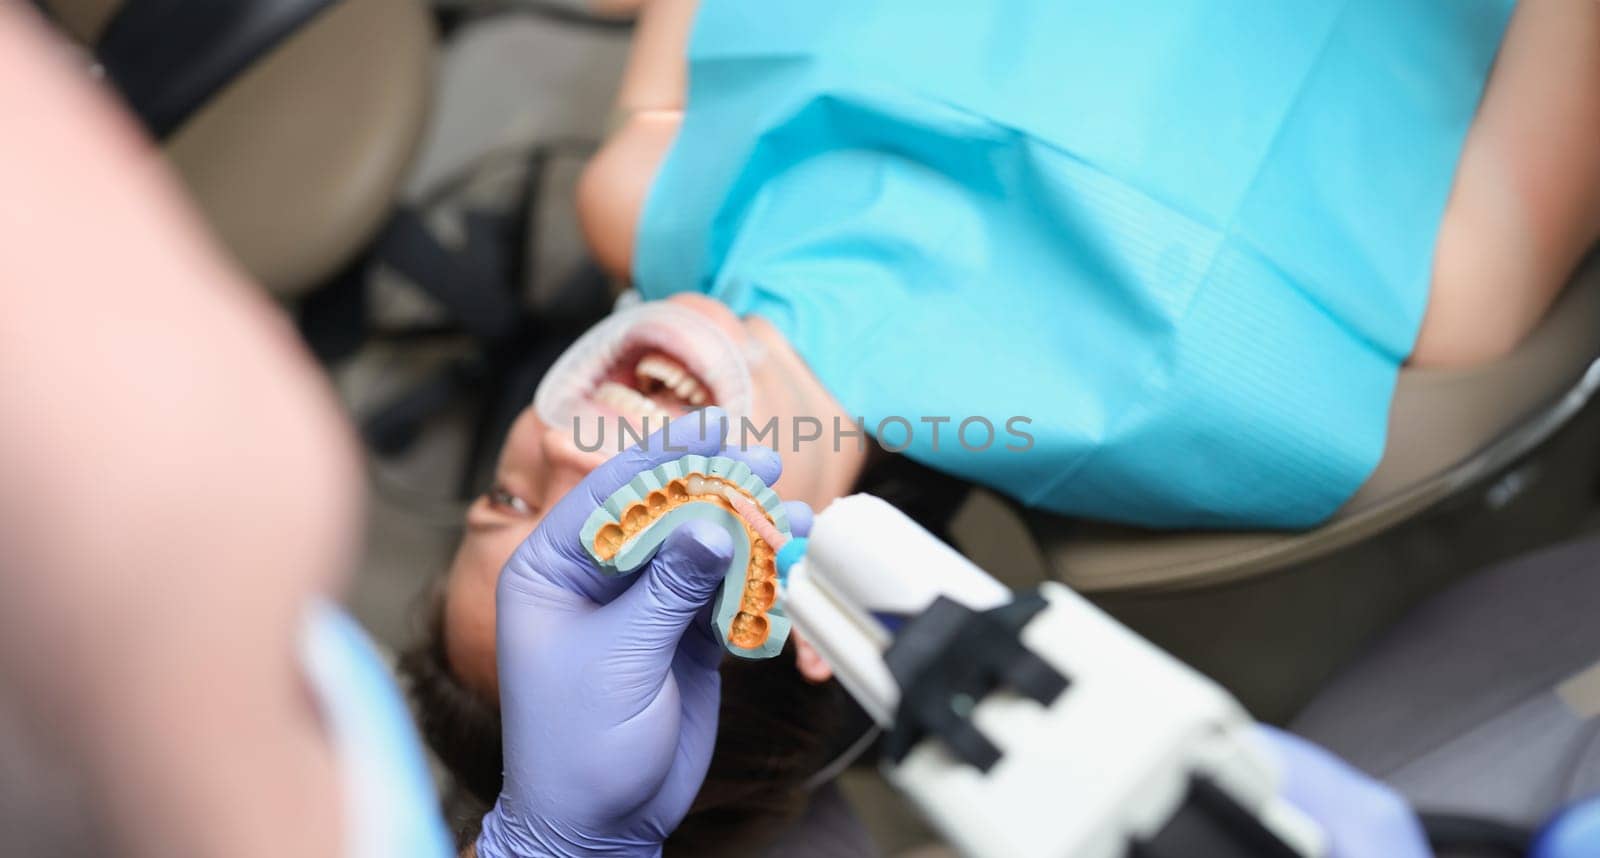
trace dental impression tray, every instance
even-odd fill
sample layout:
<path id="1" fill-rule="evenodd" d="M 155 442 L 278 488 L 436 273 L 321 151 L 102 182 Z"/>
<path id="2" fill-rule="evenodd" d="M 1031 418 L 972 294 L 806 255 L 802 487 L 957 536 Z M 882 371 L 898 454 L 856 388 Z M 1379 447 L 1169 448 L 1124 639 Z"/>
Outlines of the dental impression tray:
<path id="1" fill-rule="evenodd" d="M 644 566 L 655 554 L 668 535 L 680 525 L 694 519 L 712 521 L 725 528 L 733 539 L 734 556 L 714 605 L 713 623 L 728 652 L 747 658 L 769 658 L 781 652 L 791 625 L 777 599 L 776 549 L 791 536 L 789 523 L 779 497 L 745 464 L 729 458 L 689 455 L 641 473 L 613 494 L 588 517 L 580 533 L 581 542 L 604 574 L 618 576 L 631 574 Z"/>

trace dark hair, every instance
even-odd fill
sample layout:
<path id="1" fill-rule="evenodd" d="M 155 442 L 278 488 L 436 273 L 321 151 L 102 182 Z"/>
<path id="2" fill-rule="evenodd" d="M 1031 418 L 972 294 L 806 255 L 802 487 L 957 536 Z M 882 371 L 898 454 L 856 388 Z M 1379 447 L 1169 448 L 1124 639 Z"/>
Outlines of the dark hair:
<path id="1" fill-rule="evenodd" d="M 444 621 L 445 589 L 443 580 L 436 583 L 428 600 L 425 633 L 417 643 L 399 656 L 399 671 L 406 685 L 423 738 L 453 778 L 444 799 L 446 815 L 461 842 L 475 836 L 477 821 L 498 796 L 502 779 L 501 722 L 497 703 L 466 687 L 451 671 L 445 648 Z"/>
<path id="2" fill-rule="evenodd" d="M 854 704 L 835 682 L 814 686 L 796 671 L 789 647 L 782 656 L 757 662 L 727 657 L 721 667 L 723 683 L 718 736 L 706 780 L 687 818 L 666 844 L 666 855 L 742 854 L 758 849 L 777 836 L 804 808 L 803 786 L 838 749 L 839 731 L 855 721 Z M 480 818 L 499 796 L 502 777 L 501 723 L 497 704 L 465 686 L 450 670 L 443 635 L 443 586 L 436 587 L 428 606 L 424 637 L 399 660 L 424 738 L 453 777 L 455 788 L 446 797 L 446 812 L 462 844 L 475 837 Z M 940 536 L 967 492 L 967 484 L 897 455 L 874 460 L 857 487 L 882 497 Z"/>

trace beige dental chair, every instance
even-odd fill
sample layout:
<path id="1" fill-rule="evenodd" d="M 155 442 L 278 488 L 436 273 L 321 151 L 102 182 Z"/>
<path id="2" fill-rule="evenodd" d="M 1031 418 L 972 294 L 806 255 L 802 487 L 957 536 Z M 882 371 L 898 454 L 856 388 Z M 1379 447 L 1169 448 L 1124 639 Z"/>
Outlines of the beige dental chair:
<path id="1" fill-rule="evenodd" d="M 160 85 L 169 91 L 155 95 L 159 116 L 143 115 L 215 233 L 255 280 L 277 295 L 295 296 L 327 280 L 369 242 L 387 216 L 423 130 L 432 88 L 433 32 L 428 10 L 420 0 L 340 0 L 333 2 L 238 0 L 42 0 L 37 4 L 65 31 L 99 59 L 115 87 L 122 84 L 116 73 L 125 67 L 141 95 Z M 160 80 L 175 67 L 196 82 Z"/>
<path id="2" fill-rule="evenodd" d="M 1026 511 L 983 492 L 958 514 L 951 532 L 963 552 L 1016 587 L 1033 586 L 1041 577 L 1063 580 L 1154 641 L 1229 687 L 1259 718 L 1278 721 L 1293 716 L 1323 682 L 1406 610 L 1456 579 L 1497 560 L 1566 538 L 1595 523 L 1595 478 L 1600 472 L 1600 402 L 1585 408 L 1600 381 L 1600 256 L 1597 250 L 1583 265 L 1537 329 L 1505 359 L 1469 370 L 1402 370 L 1389 419 L 1389 436 L 1382 461 L 1357 495 L 1321 527 L 1303 533 L 1145 530 Z"/>
<path id="3" fill-rule="evenodd" d="M 1600 252 L 1586 261 L 1542 323 L 1511 355 L 1491 364 L 1467 370 L 1403 369 L 1391 409 L 1389 435 L 1381 463 L 1360 491 L 1323 526 L 1303 533 L 1159 532 L 1020 512 L 1036 556 L 977 552 L 980 565 L 1032 569 L 1072 585 L 1143 634 L 1216 678 L 1239 695 L 1259 718 L 1287 719 L 1358 649 L 1425 596 L 1494 560 L 1569 536 L 1594 518 L 1596 474 L 1600 471 L 1600 407 L 1583 409 L 1600 381 Z"/>

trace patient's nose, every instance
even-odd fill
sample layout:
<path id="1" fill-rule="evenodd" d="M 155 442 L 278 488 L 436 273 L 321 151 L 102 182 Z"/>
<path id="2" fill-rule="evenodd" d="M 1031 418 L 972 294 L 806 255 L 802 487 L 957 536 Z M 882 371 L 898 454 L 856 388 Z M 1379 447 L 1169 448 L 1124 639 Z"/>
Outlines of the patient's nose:
<path id="1" fill-rule="evenodd" d="M 586 476 L 608 458 L 603 448 L 599 451 L 590 452 L 579 449 L 569 432 L 556 427 L 549 427 L 542 436 L 542 446 L 549 468 L 547 472 L 546 497 L 551 504 L 562 498 Z"/>

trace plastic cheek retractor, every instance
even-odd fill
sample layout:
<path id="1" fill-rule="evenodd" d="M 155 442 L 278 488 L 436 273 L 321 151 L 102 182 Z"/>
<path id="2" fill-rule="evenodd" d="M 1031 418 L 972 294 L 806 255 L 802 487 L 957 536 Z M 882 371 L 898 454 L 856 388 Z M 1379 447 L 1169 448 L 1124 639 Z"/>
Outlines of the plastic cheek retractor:
<path id="1" fill-rule="evenodd" d="M 546 425 L 563 427 L 605 416 L 593 399 L 597 386 L 620 362 L 652 351 L 668 355 L 706 384 L 712 401 L 736 418 L 750 414 L 754 386 L 742 346 L 704 315 L 669 301 L 647 301 L 622 308 L 607 317 L 569 346 L 545 374 L 536 391 L 533 406 Z"/>
<path id="2" fill-rule="evenodd" d="M 579 535 L 584 546 L 604 574 L 619 576 L 633 573 L 645 565 L 677 526 L 695 518 L 723 525 L 733 539 L 734 556 L 714 605 L 713 621 L 726 649 L 738 656 L 755 659 L 775 656 L 783 649 L 791 624 L 779 602 L 775 554 L 790 538 L 789 521 L 778 496 L 743 463 L 729 458 L 689 455 L 644 472 L 615 492 L 589 516 Z"/>

